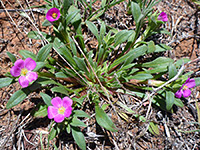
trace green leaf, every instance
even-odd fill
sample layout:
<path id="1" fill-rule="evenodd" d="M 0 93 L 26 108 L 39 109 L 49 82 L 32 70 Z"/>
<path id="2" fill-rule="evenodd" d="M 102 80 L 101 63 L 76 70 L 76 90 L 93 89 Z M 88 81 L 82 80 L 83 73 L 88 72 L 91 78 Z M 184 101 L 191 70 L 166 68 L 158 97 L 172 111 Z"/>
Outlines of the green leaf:
<path id="1" fill-rule="evenodd" d="M 64 0 L 63 3 L 63 8 L 62 9 L 64 17 L 67 13 L 68 11 L 68 10 L 72 4 L 73 2 L 73 0 Z"/>
<path id="2" fill-rule="evenodd" d="M 46 117 L 47 115 L 47 110 L 48 106 L 46 105 L 39 105 L 39 106 L 38 110 L 34 112 L 33 116 L 36 117 Z"/>
<path id="3" fill-rule="evenodd" d="M 46 39 L 47 38 L 47 34 L 44 32 L 40 32 L 41 34 L 40 36 L 39 32 L 35 31 L 30 31 L 28 34 L 28 36 L 29 38 L 37 40 L 45 38 Z"/>
<path id="4" fill-rule="evenodd" d="M 37 71 L 46 65 L 46 63 L 42 62 L 36 62 L 36 64 L 37 64 L 35 69 L 33 71 L 37 72 Z"/>
<path id="5" fill-rule="evenodd" d="M 148 130 L 154 135 L 159 135 L 159 130 L 158 125 L 153 122 L 151 122 L 150 121 Z"/>
<path id="6" fill-rule="evenodd" d="M 150 62 L 144 63 L 143 62 L 142 67 L 147 67 L 154 68 L 162 66 L 166 66 L 166 67 L 171 63 L 173 63 L 173 59 L 165 57 L 160 57 Z"/>
<path id="7" fill-rule="evenodd" d="M 65 44 L 61 42 L 58 38 L 55 38 L 53 45 L 53 46 L 57 52 L 67 60 L 71 65 L 76 66 L 76 64 L 69 49 L 65 46 Z"/>
<path id="8" fill-rule="evenodd" d="M 86 144 L 85 139 L 83 134 L 78 128 L 74 127 L 72 127 L 72 135 L 74 139 L 77 144 L 82 150 L 86 150 Z"/>
<path id="9" fill-rule="evenodd" d="M 74 91 L 63 86 L 59 86 L 51 88 L 51 91 L 54 92 L 60 93 L 66 95 L 70 92 L 72 92 Z"/>
<path id="10" fill-rule="evenodd" d="M 131 2 L 131 11 L 135 21 L 136 22 L 136 26 L 138 26 L 140 21 L 143 17 L 144 16 L 141 11 L 140 7 L 137 3 L 133 2 Z"/>
<path id="11" fill-rule="evenodd" d="M 49 55 L 50 51 L 52 48 L 52 43 L 50 43 L 46 45 L 41 48 L 38 53 L 36 59 L 37 62 L 44 62 L 47 58 Z"/>
<path id="12" fill-rule="evenodd" d="M 114 47 L 115 47 L 120 44 L 124 42 L 133 34 L 134 34 L 136 33 L 132 30 L 128 31 L 129 30 L 123 30 L 119 32 L 115 35 L 114 40 L 115 38 Z"/>
<path id="13" fill-rule="evenodd" d="M 156 47 L 153 41 L 149 41 L 151 42 L 148 42 L 148 48 L 147 53 L 153 53 L 156 49 Z"/>
<path id="14" fill-rule="evenodd" d="M 19 52 L 21 56 L 22 54 L 23 59 L 24 57 L 25 59 L 30 57 L 31 58 L 34 60 L 36 60 L 36 55 L 31 52 L 32 51 L 24 50 L 20 50 Z"/>
<path id="15" fill-rule="evenodd" d="M 195 80 L 196 86 L 199 86 L 200 84 L 200 77 L 196 78 L 192 78 Z"/>
<path id="16" fill-rule="evenodd" d="M 178 106 L 179 107 L 183 107 L 185 105 L 183 103 L 180 99 L 176 98 L 174 100 L 174 104 Z"/>
<path id="17" fill-rule="evenodd" d="M 8 101 L 7 105 L 6 106 L 7 109 L 11 108 L 15 106 L 24 100 L 30 93 L 30 91 L 26 88 L 24 89 L 18 90 L 18 91 L 14 93 Z"/>
<path id="18" fill-rule="evenodd" d="M 84 58 L 81 58 L 74 56 L 74 59 L 79 69 L 87 73 L 88 72 L 86 64 L 84 60 Z"/>
<path id="19" fill-rule="evenodd" d="M 49 137 L 50 140 L 52 140 L 56 137 L 57 133 L 57 130 L 53 127 L 50 132 Z"/>
<path id="20" fill-rule="evenodd" d="M 74 116 L 79 117 L 91 118 L 90 117 L 88 114 L 81 110 L 74 110 Z"/>
<path id="21" fill-rule="evenodd" d="M 178 72 L 175 65 L 174 64 L 170 64 L 169 67 L 168 71 L 169 69 L 169 79 L 173 78 L 177 73 Z"/>
<path id="22" fill-rule="evenodd" d="M 12 78 L 1 78 L 0 81 L 0 88 L 6 87 L 7 86 L 11 84 L 13 80 Z"/>
<path id="23" fill-rule="evenodd" d="M 70 14 L 67 15 L 66 20 L 66 25 L 68 25 L 76 16 L 80 11 L 81 10 L 75 10 L 75 11 L 70 13 Z"/>
<path id="24" fill-rule="evenodd" d="M 16 59 L 16 58 L 12 53 L 8 52 L 6 52 L 10 59 L 13 64 L 15 63 Z"/>
<path id="25" fill-rule="evenodd" d="M 47 77 L 40 77 L 37 79 L 37 83 L 42 84 L 40 85 L 45 86 L 51 84 L 55 85 L 59 85 L 60 84 L 55 81 Z"/>
<path id="26" fill-rule="evenodd" d="M 91 21 L 86 21 L 86 23 L 90 31 L 94 34 L 97 39 L 100 45 L 100 39 L 97 28 L 94 23 L 90 22 Z"/>
<path id="27" fill-rule="evenodd" d="M 51 102 L 52 98 L 48 95 L 44 93 L 40 92 L 40 94 L 42 98 L 46 104 L 47 106 L 51 106 L 52 105 Z"/>
<path id="28" fill-rule="evenodd" d="M 170 91 L 166 91 L 166 109 L 169 110 L 171 109 L 174 103 L 174 102 L 175 96 L 174 98 L 174 93 Z"/>
<path id="29" fill-rule="evenodd" d="M 42 24 L 42 26 L 47 27 L 47 26 L 51 26 L 52 25 L 51 22 L 49 22 L 46 18 Z"/>
<path id="30" fill-rule="evenodd" d="M 87 127 L 87 125 L 81 121 L 76 117 L 73 117 L 72 122 L 70 124 L 71 126 L 78 127 L 78 126 L 83 127 Z"/>
<path id="31" fill-rule="evenodd" d="M 190 62 L 188 61 L 192 61 L 188 58 L 182 58 L 180 59 L 175 62 L 175 66 L 178 67 L 183 65 L 184 64 Z"/>
<path id="32" fill-rule="evenodd" d="M 104 111 L 97 105 L 95 105 L 96 120 L 98 124 L 108 130 L 115 132 L 117 131 L 116 127 L 112 121 Z"/>
<path id="33" fill-rule="evenodd" d="M 156 44 L 156 48 L 155 52 L 163 52 L 169 50 L 173 49 L 172 48 L 164 44 L 158 44 L 157 46 Z"/>
<path id="34" fill-rule="evenodd" d="M 127 77 L 127 79 L 131 79 L 144 80 L 151 79 L 154 77 L 150 74 L 138 73 L 138 74 L 131 76 Z"/>
<path id="35" fill-rule="evenodd" d="M 134 49 L 131 49 L 128 53 L 121 57 L 117 59 L 110 65 L 108 69 L 109 69 L 109 70 L 115 66 L 120 64 L 121 63 L 125 62 L 124 65 L 125 66 L 129 64 L 136 58 L 145 54 L 147 50 L 147 46 L 145 45 L 138 47 Z"/>

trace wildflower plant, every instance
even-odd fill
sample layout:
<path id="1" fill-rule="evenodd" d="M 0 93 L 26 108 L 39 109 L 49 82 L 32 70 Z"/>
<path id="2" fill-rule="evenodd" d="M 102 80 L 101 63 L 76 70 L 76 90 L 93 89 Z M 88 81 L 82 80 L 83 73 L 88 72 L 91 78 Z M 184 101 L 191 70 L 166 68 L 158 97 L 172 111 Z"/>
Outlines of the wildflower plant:
<path id="1" fill-rule="evenodd" d="M 183 97 L 190 96 L 189 88 L 199 85 L 199 78 L 185 80 L 192 73 L 184 74 L 184 64 L 191 60 L 185 59 L 175 61 L 168 57 L 163 56 L 153 57 L 154 55 L 162 53 L 171 49 L 170 47 L 164 44 L 155 44 L 153 40 L 146 40 L 154 34 L 169 34 L 162 26 L 168 19 L 166 13 L 154 11 L 153 7 L 159 2 L 155 1 L 130 1 L 128 5 L 129 10 L 128 14 L 134 17 L 135 29 L 118 30 L 109 26 L 99 18 L 107 9 L 121 2 L 115 0 L 110 3 L 102 1 L 100 11 L 92 12 L 90 5 L 85 1 L 80 1 L 86 9 L 83 15 L 74 1 L 64 1 L 54 0 L 51 2 L 46 0 L 46 19 L 43 23 L 43 26 L 53 27 L 53 33 L 49 34 L 39 31 L 33 31 L 29 32 L 28 37 L 36 40 L 42 40 L 45 44 L 36 55 L 29 51 L 21 50 L 20 53 L 23 59 L 16 60 L 15 56 L 10 53 L 7 53 L 14 65 L 11 69 L 10 73 L 5 74 L 6 78 L 0 79 L 0 88 L 7 86 L 17 81 L 16 77 L 20 76 L 18 80 L 23 89 L 14 93 L 9 100 L 6 107 L 9 109 L 23 101 L 32 92 L 44 89 L 48 93 L 40 92 L 41 99 L 44 103 L 37 112 L 37 116 L 47 116 L 55 122 L 51 124 L 49 138 L 51 140 L 64 130 L 71 134 L 78 145 L 82 149 L 86 149 L 85 139 L 81 129 L 87 126 L 80 118 L 90 118 L 90 115 L 83 111 L 83 106 L 87 101 L 93 104 L 95 112 L 96 122 L 105 129 L 116 132 L 117 128 L 114 124 L 109 116 L 105 113 L 106 106 L 115 107 L 114 102 L 113 95 L 117 93 L 124 93 L 139 97 L 143 102 L 147 101 L 149 97 L 145 92 L 152 92 L 150 96 L 154 104 L 166 111 L 171 111 L 174 105 L 182 107 L 184 103 L 179 99 L 183 93 Z M 91 32 L 97 41 L 97 46 L 93 49 L 89 49 L 84 39 L 83 28 L 85 28 Z M 141 116 L 119 103 L 119 107 L 126 108 L 129 112 L 133 113 L 135 117 Z M 100 29 L 95 25 L 94 20 L 97 20 L 100 24 Z M 145 59 L 146 55 L 152 59 Z"/>

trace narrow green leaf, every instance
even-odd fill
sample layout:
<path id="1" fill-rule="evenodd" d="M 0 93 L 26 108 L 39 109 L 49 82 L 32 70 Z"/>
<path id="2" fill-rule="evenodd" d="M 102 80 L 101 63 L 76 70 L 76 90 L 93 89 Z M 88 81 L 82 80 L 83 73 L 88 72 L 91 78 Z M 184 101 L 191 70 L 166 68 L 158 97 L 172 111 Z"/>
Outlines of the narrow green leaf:
<path id="1" fill-rule="evenodd" d="M 157 47 L 156 48 L 155 52 L 163 52 L 168 50 L 172 50 L 170 49 L 172 48 L 164 44 L 159 44 L 155 46 Z"/>
<path id="2" fill-rule="evenodd" d="M 37 71 L 46 65 L 46 63 L 42 62 L 36 62 L 36 64 L 37 64 L 35 69 L 33 71 L 37 72 Z"/>
<path id="3" fill-rule="evenodd" d="M 81 117 L 90 118 L 90 116 L 88 114 L 81 110 L 74 110 L 74 115 L 77 117 Z"/>
<path id="4" fill-rule="evenodd" d="M 169 110 L 171 109 L 173 105 L 175 100 L 173 99 L 175 99 L 174 94 L 174 93 L 170 91 L 166 91 L 166 109 Z"/>
<path id="5" fill-rule="evenodd" d="M 6 107 L 7 109 L 11 108 L 15 106 L 24 100 L 30 93 L 30 91 L 26 88 L 27 89 L 23 89 L 19 90 L 12 95 L 10 99 L 9 99 L 7 104 Z"/>
<path id="6" fill-rule="evenodd" d="M 69 124 L 72 126 L 77 127 L 81 126 L 79 127 L 86 127 L 88 126 L 77 118 L 78 117 L 73 117 L 72 122 Z"/>
<path id="7" fill-rule="evenodd" d="M 48 106 L 46 105 L 39 105 L 38 108 L 39 106 L 38 110 L 34 112 L 33 116 L 36 117 L 46 117 L 47 115 L 47 110 Z"/>
<path id="8" fill-rule="evenodd" d="M 36 55 L 31 52 L 32 51 L 24 50 L 20 50 L 19 52 L 21 56 L 22 54 L 23 59 L 24 57 L 25 59 L 30 57 L 31 58 L 34 60 L 36 60 Z"/>
<path id="9" fill-rule="evenodd" d="M 159 135 L 159 130 L 158 125 L 153 122 L 151 122 L 150 121 L 148 130 L 154 135 Z"/>
<path id="10" fill-rule="evenodd" d="M 0 88 L 6 87 L 7 86 L 11 84 L 13 80 L 12 78 L 0 78 Z"/>
<path id="11" fill-rule="evenodd" d="M 79 69 L 87 73 L 88 72 L 86 64 L 84 60 L 84 58 L 81 58 L 74 56 L 74 59 Z"/>
<path id="12" fill-rule="evenodd" d="M 150 74 L 138 73 L 138 74 L 131 76 L 127 77 L 127 79 L 131 80 L 130 79 L 144 80 L 151 79 L 154 77 Z"/>
<path id="13" fill-rule="evenodd" d="M 68 11 L 68 10 L 72 4 L 73 2 L 73 0 L 64 0 L 63 3 L 63 8 L 62 9 L 64 17 L 67 13 Z"/>
<path id="14" fill-rule="evenodd" d="M 66 95 L 70 92 L 72 92 L 74 91 L 63 86 L 59 86 L 51 88 L 51 91 L 54 92 L 60 93 Z"/>
<path id="15" fill-rule="evenodd" d="M 46 18 L 42 24 L 42 26 L 47 27 L 47 26 L 51 26 L 52 25 Z"/>
<path id="16" fill-rule="evenodd" d="M 127 41 L 129 37 L 133 34 L 134 34 L 134 31 L 133 30 L 127 31 L 129 30 L 123 30 L 119 32 L 115 35 L 114 40 L 115 38 L 114 47 L 115 47 L 120 44 L 126 41 L 126 39 Z"/>
<path id="17" fill-rule="evenodd" d="M 40 92 L 40 94 L 42 98 L 46 104 L 47 106 L 51 106 L 52 105 L 51 102 L 52 98 L 48 95 L 44 93 Z"/>
<path id="18" fill-rule="evenodd" d="M 52 140 L 56 137 L 57 133 L 57 130 L 53 127 L 50 132 L 49 137 L 50 140 Z"/>
<path id="19" fill-rule="evenodd" d="M 173 59 L 165 57 L 160 57 L 150 62 L 144 63 L 143 62 L 142 67 L 147 67 L 154 68 L 162 66 L 166 66 L 166 67 L 171 63 L 173 63 Z"/>
<path id="20" fill-rule="evenodd" d="M 131 2 L 131 11 L 133 16 L 136 23 L 136 26 L 138 26 L 140 21 L 143 16 L 142 12 L 141 11 L 140 7 L 137 3 L 133 2 Z"/>
<path id="21" fill-rule="evenodd" d="M 179 107 L 183 107 L 184 105 L 182 101 L 180 100 L 181 99 L 175 98 L 174 103 L 176 105 Z"/>
<path id="22" fill-rule="evenodd" d="M 83 150 L 86 150 L 86 144 L 85 139 L 83 134 L 78 128 L 74 127 L 70 128 L 72 129 L 72 135 L 75 141 L 79 147 L 80 148 Z"/>
<path id="23" fill-rule="evenodd" d="M 28 33 L 28 37 L 32 39 L 36 39 L 37 40 L 45 38 L 46 39 L 47 38 L 47 34 L 44 32 L 40 32 L 41 34 L 40 36 L 39 32 L 35 31 L 31 31 Z"/>
<path id="24" fill-rule="evenodd" d="M 52 43 L 50 43 L 46 45 L 41 48 L 38 53 L 36 59 L 37 62 L 44 62 L 47 58 L 49 55 L 50 51 L 52 48 Z"/>
<path id="25" fill-rule="evenodd" d="M 100 45 L 100 39 L 97 28 L 94 23 L 90 22 L 91 21 L 86 21 L 86 23 L 90 31 L 94 34 L 97 39 Z"/>
<path id="26" fill-rule="evenodd" d="M 98 124 L 108 130 L 115 132 L 117 131 L 116 127 L 112 121 L 104 111 L 97 105 L 95 105 L 96 120 Z"/>
<path id="27" fill-rule="evenodd" d="M 192 78 L 195 80 L 196 86 L 199 86 L 200 84 L 200 77 L 196 78 Z"/>
<path id="28" fill-rule="evenodd" d="M 169 79 L 173 78 L 177 73 L 178 72 L 175 65 L 174 64 L 170 64 L 168 69 L 169 71 Z"/>
<path id="29" fill-rule="evenodd" d="M 76 66 L 76 64 L 69 49 L 65 46 L 65 44 L 61 42 L 58 38 L 55 38 L 53 45 L 53 46 L 57 52 L 67 60 L 71 65 Z"/>
<path id="30" fill-rule="evenodd" d="M 155 45 L 153 41 L 149 41 L 151 42 L 148 42 L 148 48 L 147 53 L 153 53 L 156 49 Z"/>
<path id="31" fill-rule="evenodd" d="M 16 58 L 12 53 L 8 52 L 6 52 L 10 59 L 12 63 L 15 63 L 16 59 Z"/>
<path id="32" fill-rule="evenodd" d="M 138 47 L 134 49 L 131 49 L 128 53 L 121 57 L 117 59 L 109 66 L 109 70 L 115 66 L 120 64 L 121 63 L 125 62 L 124 65 L 125 66 L 129 64 L 136 58 L 138 58 L 138 57 L 143 55 L 146 54 L 147 48 L 147 46 L 145 45 Z"/>
<path id="33" fill-rule="evenodd" d="M 81 10 L 77 10 L 73 12 L 71 12 L 71 13 L 67 15 L 66 20 L 66 25 L 68 25 L 76 16 L 80 11 Z"/>

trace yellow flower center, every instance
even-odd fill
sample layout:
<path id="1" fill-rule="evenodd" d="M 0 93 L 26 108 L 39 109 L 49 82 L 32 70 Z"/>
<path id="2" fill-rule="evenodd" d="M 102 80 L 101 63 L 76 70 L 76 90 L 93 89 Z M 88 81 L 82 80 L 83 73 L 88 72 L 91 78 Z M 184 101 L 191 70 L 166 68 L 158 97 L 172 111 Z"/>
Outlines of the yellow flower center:
<path id="1" fill-rule="evenodd" d="M 25 68 L 21 69 L 21 75 L 26 76 L 26 75 L 28 72 L 29 71 Z"/>
<path id="2" fill-rule="evenodd" d="M 65 108 L 63 106 L 59 108 L 58 111 L 59 114 L 64 114 L 65 112 Z"/>
<path id="3" fill-rule="evenodd" d="M 188 88 L 185 84 L 183 87 L 183 90 L 187 90 Z"/>
<path id="4" fill-rule="evenodd" d="M 52 16 L 55 20 L 57 17 L 57 13 L 53 13 Z"/>

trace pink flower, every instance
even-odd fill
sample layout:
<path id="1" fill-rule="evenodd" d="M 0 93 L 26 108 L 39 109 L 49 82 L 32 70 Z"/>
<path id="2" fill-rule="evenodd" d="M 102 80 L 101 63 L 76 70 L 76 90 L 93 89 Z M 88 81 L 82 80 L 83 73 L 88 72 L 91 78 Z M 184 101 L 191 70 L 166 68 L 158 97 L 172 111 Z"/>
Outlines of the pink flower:
<path id="1" fill-rule="evenodd" d="M 52 22 L 57 21 L 60 17 L 61 13 L 60 15 L 60 12 L 58 8 L 53 8 L 49 9 L 46 15 L 46 19 L 50 22 Z"/>
<path id="2" fill-rule="evenodd" d="M 181 87 L 175 94 L 175 95 L 177 98 L 181 98 L 182 94 L 184 97 L 187 97 L 191 95 L 191 90 L 190 92 L 189 88 L 192 88 L 196 86 L 195 81 L 196 80 L 192 79 L 188 78 L 186 81 Z"/>
<path id="3" fill-rule="evenodd" d="M 157 18 L 159 20 L 165 22 L 169 21 L 168 20 L 167 14 L 165 12 L 161 12 Z"/>
<path id="4" fill-rule="evenodd" d="M 56 98 L 53 98 L 51 102 L 53 106 L 48 106 L 48 111 L 47 109 L 48 117 L 49 119 L 53 119 L 54 117 L 54 121 L 58 123 L 62 122 L 65 118 L 66 116 L 67 118 L 71 115 L 72 111 L 72 107 L 71 107 L 73 103 L 73 101 L 68 97 L 64 97 L 63 100 L 59 97 L 54 97 Z"/>
<path id="5" fill-rule="evenodd" d="M 18 80 L 19 84 L 24 88 L 28 86 L 30 82 L 31 82 L 37 79 L 38 77 L 37 73 L 36 72 L 32 72 L 32 70 L 34 70 L 36 66 L 36 62 L 31 58 L 28 58 L 24 60 L 20 59 L 15 62 L 13 67 L 11 68 L 10 72 L 12 76 L 16 77 L 20 76 Z"/>

